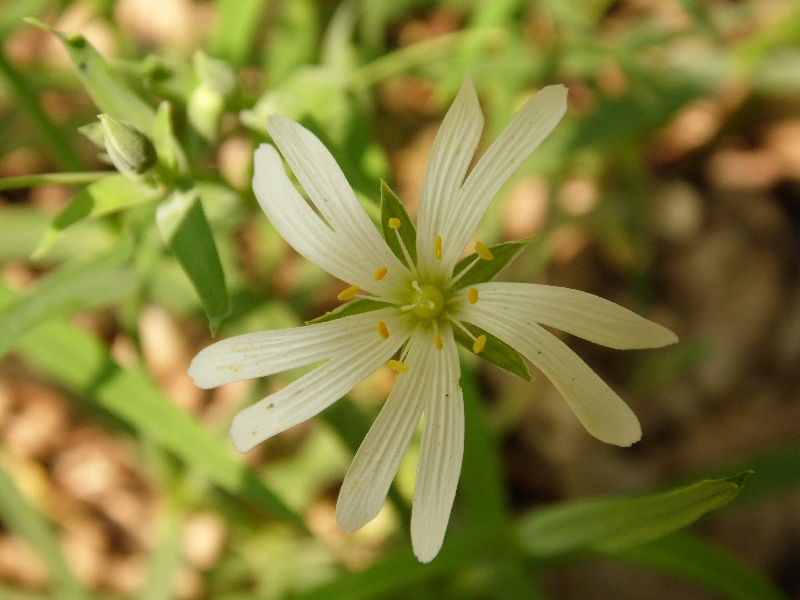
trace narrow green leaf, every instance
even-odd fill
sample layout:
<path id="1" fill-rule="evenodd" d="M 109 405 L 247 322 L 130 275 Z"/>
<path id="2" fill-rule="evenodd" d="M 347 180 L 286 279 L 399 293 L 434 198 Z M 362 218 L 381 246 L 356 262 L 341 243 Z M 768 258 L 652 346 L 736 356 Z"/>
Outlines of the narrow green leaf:
<path id="1" fill-rule="evenodd" d="M 155 117 L 155 111 L 141 99 L 112 71 L 104 59 L 81 34 L 60 32 L 42 22 L 35 19 L 25 19 L 28 23 L 51 32 L 59 38 L 68 52 L 82 82 L 99 109 L 117 119 L 128 122 L 149 136 L 152 136 Z"/>
<path id="2" fill-rule="evenodd" d="M 492 280 L 527 247 L 532 238 L 518 240 L 495 245 L 488 248 L 494 257 L 492 261 L 480 260 L 451 287 L 454 291 L 472 285 Z M 454 274 L 458 274 L 467 267 L 477 258 L 478 254 L 474 253 L 458 261 L 454 269 Z"/>
<path id="3" fill-rule="evenodd" d="M 389 219 L 396 218 L 400 220 L 401 226 L 397 229 L 413 262 L 417 262 L 416 243 L 416 229 L 403 204 L 385 181 L 381 180 L 381 222 L 384 238 L 393 252 L 404 265 L 409 266 L 401 247 L 396 234 L 388 225 Z"/>
<path id="4" fill-rule="evenodd" d="M 752 472 L 748 471 L 732 478 L 702 481 L 692 485 L 662 493 L 636 498 L 605 498 L 578 500 L 557 506 L 534 511 L 521 521 L 520 530 L 523 545 L 532 554 L 539 556 L 552 556 L 582 549 L 592 549 L 610 552 L 625 550 L 660 538 L 692 523 L 705 513 L 721 508 L 734 498 Z"/>
<path id="5" fill-rule="evenodd" d="M 39 555 L 43 558 L 53 582 L 54 596 L 65 600 L 78 599 L 86 599 L 90 597 L 73 576 L 66 563 L 60 549 L 58 540 L 49 520 L 29 503 L 21 493 L 12 478 L 0 463 L 0 517 L 4 525 L 19 535 L 38 551 Z"/>
<path id="6" fill-rule="evenodd" d="M 199 198 L 197 190 L 193 188 L 187 192 L 175 191 L 157 210 L 156 219 L 163 239 L 177 258 L 196 290 L 206 312 L 212 334 L 214 334 L 220 323 L 230 312 L 230 302 L 226 287 L 224 275 L 212 233 Z"/>
<path id="7" fill-rule="evenodd" d="M 33 260 L 39 259 L 49 250 L 65 229 L 84 219 L 102 216 L 155 200 L 163 195 L 163 191 L 141 181 L 137 181 L 120 174 L 112 174 L 91 184 L 79 192 L 61 212 L 54 218 L 37 248 L 32 255 Z"/>
<path id="8" fill-rule="evenodd" d="M 0 313 L 0 356 L 6 353 L 20 337 L 41 323 L 51 318 L 104 305 L 130 293 L 135 288 L 135 278 L 132 270 L 122 265 L 131 252 L 131 244 L 122 244 L 119 248 L 105 255 L 63 267 L 39 280 L 30 290 L 4 305 Z"/>
<path id="9" fill-rule="evenodd" d="M 476 337 L 482 335 L 486 336 L 487 341 L 485 347 L 477 356 L 514 375 L 526 381 L 532 381 L 533 377 L 526 362 L 519 353 L 503 341 L 473 324 L 465 323 L 465 327 Z M 473 349 L 474 340 L 459 328 L 453 327 L 456 342 L 461 345 L 470 352 L 474 354 Z"/>
<path id="10" fill-rule="evenodd" d="M 363 298 L 345 303 L 330 311 L 316 318 L 306 322 L 307 325 L 329 321 L 341 318 L 347 316 L 369 312 L 390 306 L 389 304 Z"/>
<path id="11" fill-rule="evenodd" d="M 766 578 L 752 569 L 750 565 L 725 550 L 710 543 L 685 533 L 675 533 L 656 541 L 615 554 L 614 559 L 630 564 L 652 568 L 696 582 L 730 600 L 785 600 L 785 596 Z"/>
<path id="12" fill-rule="evenodd" d="M 58 320 L 43 325 L 30 333 L 21 340 L 18 347 L 22 355 L 74 394 L 86 398 L 130 425 L 208 476 L 213 483 L 235 496 L 307 532 L 302 519 L 294 513 L 243 463 L 233 458 L 225 446 L 194 419 L 176 407 L 156 386 L 147 375 L 137 369 L 124 369 L 119 366 L 100 342 L 73 326 Z"/>

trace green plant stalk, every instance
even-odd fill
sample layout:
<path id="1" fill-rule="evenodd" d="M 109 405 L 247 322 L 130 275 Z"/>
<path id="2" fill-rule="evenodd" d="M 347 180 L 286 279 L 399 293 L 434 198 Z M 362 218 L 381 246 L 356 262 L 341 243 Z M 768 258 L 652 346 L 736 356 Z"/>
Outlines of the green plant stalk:
<path id="1" fill-rule="evenodd" d="M 114 171 L 91 171 L 89 172 L 51 173 L 38 174 L 26 176 L 14 177 L 0 179 L 0 191 L 4 190 L 24 188 L 48 184 L 77 185 L 81 185 L 94 182 L 114 174 Z"/>
<path id="2" fill-rule="evenodd" d="M 63 133 L 49 118 L 40 107 L 38 99 L 34 92 L 28 85 L 25 79 L 7 60 L 4 54 L 0 51 L 0 72 L 7 80 L 17 96 L 19 101 L 28 111 L 37 126 L 53 156 L 62 168 L 72 171 L 78 171 L 83 167 L 82 162 Z"/>

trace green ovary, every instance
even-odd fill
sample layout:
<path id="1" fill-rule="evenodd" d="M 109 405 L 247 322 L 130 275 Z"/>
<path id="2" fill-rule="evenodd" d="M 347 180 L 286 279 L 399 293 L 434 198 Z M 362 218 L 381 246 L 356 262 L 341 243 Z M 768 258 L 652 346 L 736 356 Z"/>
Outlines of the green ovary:
<path id="1" fill-rule="evenodd" d="M 411 297 L 411 303 L 413 307 L 410 312 L 421 318 L 428 319 L 432 319 L 436 317 L 444 310 L 445 304 L 445 298 L 442 292 L 435 286 L 425 284 L 419 286 L 419 290 L 415 289 Z"/>

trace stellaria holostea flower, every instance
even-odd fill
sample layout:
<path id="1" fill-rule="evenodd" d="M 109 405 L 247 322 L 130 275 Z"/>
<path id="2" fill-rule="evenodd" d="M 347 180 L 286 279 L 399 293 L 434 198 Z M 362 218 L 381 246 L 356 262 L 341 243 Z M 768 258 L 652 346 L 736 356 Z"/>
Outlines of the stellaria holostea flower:
<path id="1" fill-rule="evenodd" d="M 639 422 L 631 410 L 574 352 L 541 326 L 550 326 L 602 345 L 620 349 L 658 347 L 677 341 L 674 333 L 606 300 L 577 290 L 530 284 L 477 282 L 474 273 L 494 275 L 492 250 L 478 242 L 475 256 L 459 264 L 459 259 L 490 202 L 506 180 L 552 130 L 566 111 L 567 91 L 563 85 L 547 86 L 530 99 L 464 179 L 482 132 L 483 118 L 472 80 L 467 76 L 437 135 L 424 178 L 416 237 L 411 222 L 393 215 L 383 224 L 385 239 L 366 214 L 332 156 L 312 133 L 284 116 L 272 116 L 267 123 L 270 134 L 319 214 L 297 192 L 286 173 L 277 150 L 264 143 L 255 152 L 253 188 L 259 203 L 276 229 L 298 252 L 350 286 L 338 297 L 353 301 L 341 317 L 296 328 L 247 334 L 215 343 L 197 354 L 189 372 L 202 388 L 268 375 L 325 360 L 319 367 L 236 415 L 230 432 L 235 447 L 242 452 L 322 411 L 384 363 L 399 373 L 384 406 L 357 453 L 343 483 L 336 508 L 336 522 L 345 533 L 359 529 L 378 514 L 422 414 L 425 418 L 414 492 L 411 531 L 414 552 L 421 562 L 431 561 L 441 548 L 455 494 L 463 456 L 464 418 L 456 335 L 466 340 L 474 353 L 521 353 L 551 379 L 590 434 L 605 442 L 627 447 L 642 437 Z"/>

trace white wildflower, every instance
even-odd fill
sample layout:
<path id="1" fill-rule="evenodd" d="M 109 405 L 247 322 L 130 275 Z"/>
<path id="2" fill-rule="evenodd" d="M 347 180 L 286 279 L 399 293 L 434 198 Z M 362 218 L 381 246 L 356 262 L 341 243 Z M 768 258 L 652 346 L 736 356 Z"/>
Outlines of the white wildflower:
<path id="1" fill-rule="evenodd" d="M 572 350 L 541 326 L 550 326 L 603 345 L 620 349 L 658 347 L 677 341 L 672 332 L 604 299 L 576 290 L 518 283 L 478 283 L 462 286 L 464 271 L 453 273 L 456 265 L 491 200 L 509 177 L 552 130 L 566 111 L 567 91 L 563 85 L 547 86 L 528 101 L 464 179 L 482 132 L 483 118 L 472 80 L 468 75 L 437 136 L 424 179 L 415 245 L 410 243 L 412 226 L 392 217 L 384 229 L 398 240 L 396 256 L 363 209 L 332 156 L 312 133 L 284 116 L 272 116 L 268 123 L 269 132 L 318 212 L 307 203 L 289 180 L 276 149 L 264 143 L 256 150 L 253 187 L 259 203 L 276 229 L 299 253 L 349 285 L 339 299 L 368 298 L 384 303 L 374 310 L 292 329 L 254 333 L 218 342 L 198 353 L 189 370 L 196 383 L 202 388 L 268 375 L 324 360 L 320 367 L 236 415 L 230 432 L 235 448 L 242 452 L 320 412 L 385 363 L 398 372 L 396 382 L 380 414 L 361 445 L 344 480 L 337 503 L 336 520 L 342 530 L 350 533 L 375 518 L 423 413 L 424 426 L 414 493 L 411 532 L 414 553 L 422 563 L 432 560 L 441 548 L 455 494 L 463 457 L 464 419 L 459 362 L 453 331 L 471 336 L 473 353 L 500 339 L 531 361 L 554 383 L 589 432 L 602 441 L 626 447 L 641 438 L 641 428 L 634 413 Z M 492 252 L 479 242 L 473 263 L 493 260 Z M 465 324 L 476 326 L 488 334 L 475 336 Z"/>

